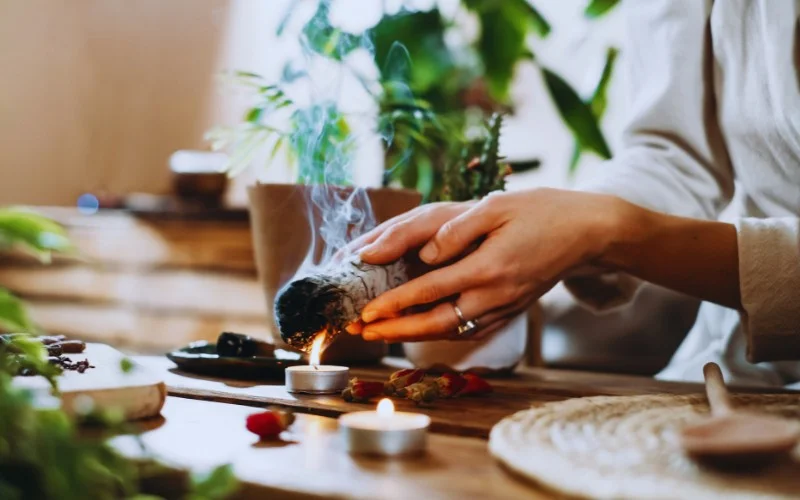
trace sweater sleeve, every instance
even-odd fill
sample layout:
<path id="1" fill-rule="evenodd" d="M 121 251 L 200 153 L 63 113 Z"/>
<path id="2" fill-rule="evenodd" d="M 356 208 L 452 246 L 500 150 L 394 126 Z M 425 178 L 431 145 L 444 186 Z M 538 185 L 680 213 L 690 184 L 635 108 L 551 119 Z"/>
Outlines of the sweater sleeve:
<path id="1" fill-rule="evenodd" d="M 595 177 L 579 185 L 577 189 L 614 195 L 655 211 L 694 218 L 715 219 L 731 199 L 734 189 L 733 175 L 717 122 L 710 38 L 708 31 L 710 4 L 709 0 L 649 0 L 641 2 L 624 3 L 627 33 L 623 63 L 630 102 L 629 120 L 623 135 L 622 147 L 609 162 L 597 168 Z M 607 310 L 627 304 L 637 292 L 639 281 L 625 274 L 607 275 L 566 279 L 565 285 L 581 304 L 597 311 Z"/>
<path id="2" fill-rule="evenodd" d="M 760 219 L 744 218 L 737 221 L 740 286 L 743 309 L 741 316 L 748 343 L 747 359 L 752 362 L 791 360 L 800 359 L 800 218 L 776 218 Z"/>

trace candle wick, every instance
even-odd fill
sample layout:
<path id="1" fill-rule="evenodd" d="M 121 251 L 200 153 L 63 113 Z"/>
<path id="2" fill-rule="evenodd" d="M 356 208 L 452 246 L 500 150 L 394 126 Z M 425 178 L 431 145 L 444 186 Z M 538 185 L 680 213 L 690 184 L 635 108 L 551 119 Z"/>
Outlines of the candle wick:
<path id="1" fill-rule="evenodd" d="M 315 365 L 311 365 L 313 366 L 315 370 L 318 370 L 318 365 L 314 364 Z"/>

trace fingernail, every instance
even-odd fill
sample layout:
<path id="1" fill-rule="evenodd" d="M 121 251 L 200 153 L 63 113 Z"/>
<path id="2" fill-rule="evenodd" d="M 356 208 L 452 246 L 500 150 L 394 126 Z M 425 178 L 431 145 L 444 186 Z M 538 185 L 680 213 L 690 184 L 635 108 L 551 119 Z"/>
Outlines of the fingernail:
<path id="1" fill-rule="evenodd" d="M 378 340 L 379 336 L 376 332 L 368 330 L 365 330 L 362 334 L 362 338 L 365 340 L 369 341 Z"/>
<path id="2" fill-rule="evenodd" d="M 359 256 L 364 257 L 368 257 L 372 256 L 376 253 L 377 249 L 375 245 L 374 244 L 370 244 L 362 249 L 359 253 Z"/>
<path id="3" fill-rule="evenodd" d="M 427 263 L 430 263 L 434 262 L 439 252 L 438 248 L 434 243 L 429 243 L 421 250 L 419 255 L 422 260 Z"/>

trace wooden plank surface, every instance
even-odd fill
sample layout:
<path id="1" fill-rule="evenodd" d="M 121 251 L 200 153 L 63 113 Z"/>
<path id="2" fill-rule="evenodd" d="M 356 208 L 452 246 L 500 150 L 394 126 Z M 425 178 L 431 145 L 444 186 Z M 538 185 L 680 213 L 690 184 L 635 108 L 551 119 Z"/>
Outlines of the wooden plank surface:
<path id="1" fill-rule="evenodd" d="M 251 276 L 237 273 L 201 272 L 184 269 L 162 269 L 146 270 L 84 265 L 41 266 L 36 267 L 7 265 L 0 267 L 0 283 L 17 295 L 29 301 L 58 301 L 97 305 L 111 305 L 123 303 L 130 307 L 145 310 L 182 312 L 188 314 L 205 314 L 232 315 L 263 320 L 265 315 L 265 301 L 262 288 L 256 279 Z"/>
<path id="2" fill-rule="evenodd" d="M 695 384 L 673 383 L 657 381 L 645 377 L 604 375 L 581 372 L 561 372 L 557 370 L 534 369 L 507 379 L 492 379 L 493 394 L 481 397 L 440 400 L 425 407 L 419 407 L 408 401 L 396 401 L 399 409 L 424 412 L 432 418 L 432 426 L 436 432 L 462 436 L 487 437 L 493 425 L 506 416 L 529 407 L 576 397 L 599 395 L 623 395 L 653 393 L 690 393 L 702 391 L 702 386 Z M 138 357 L 138 361 L 154 370 L 163 373 L 169 394 L 212 401 L 259 406 L 275 404 L 296 408 L 300 411 L 325 416 L 337 416 L 346 412 L 362 410 L 375 404 L 351 403 L 343 401 L 339 395 L 315 396 L 290 394 L 284 389 L 284 379 L 252 381 L 240 381 L 207 377 L 180 372 L 172 362 L 162 357 Z M 365 380 L 386 381 L 393 368 L 381 367 L 355 369 L 351 370 L 352 375 Z"/>
<path id="3" fill-rule="evenodd" d="M 195 340 L 215 341 L 222 331 L 244 332 L 264 339 L 267 335 L 266 322 L 262 319 L 232 315 L 207 313 L 199 314 L 136 308 L 123 303 L 114 305 L 85 304 L 44 300 L 28 301 L 32 316 L 41 329 L 52 334 L 61 334 L 74 338 L 111 344 L 121 349 L 139 353 L 162 353 L 182 347 Z"/>
<path id="4" fill-rule="evenodd" d="M 75 208 L 37 207 L 36 210 L 55 219 L 64 225 L 76 248 L 74 256 L 57 256 L 51 266 L 44 266 L 30 256 L 17 253 L 0 255 L 0 284 L 22 298 L 30 307 L 32 318 L 43 332 L 63 335 L 88 341 L 108 343 L 135 353 L 163 353 L 197 340 L 215 340 L 221 331 L 235 331 L 265 338 L 269 335 L 264 292 L 256 276 L 249 222 L 246 217 L 233 220 L 158 217 L 140 218 L 124 211 L 104 210 L 92 215 L 81 215 Z"/>
<path id="5" fill-rule="evenodd" d="M 158 220 L 137 218 L 123 211 L 104 210 L 92 215 L 81 214 L 74 208 L 48 207 L 35 207 L 36 211 L 54 219 L 64 225 L 76 249 L 77 258 L 57 257 L 54 263 L 80 261 L 88 264 L 132 268 L 187 268 L 238 272 L 256 275 L 249 221 Z M 35 264 L 31 259 L 4 257 L 6 262 Z"/>
<path id="6" fill-rule="evenodd" d="M 354 456 L 345 452 L 338 438 L 336 419 L 301 414 L 280 442 L 258 443 L 257 438 L 245 430 L 245 418 L 255 410 L 241 406 L 169 397 L 160 418 L 144 423 L 143 441 L 148 450 L 172 466 L 203 472 L 223 463 L 230 463 L 244 487 L 237 498 L 310 498 L 431 499 L 448 498 L 541 499 L 554 497 L 511 475 L 492 459 L 483 440 L 453 436 L 430 434 L 428 453 L 414 457 L 392 459 Z M 115 439 L 116 445 L 126 453 L 138 455 L 138 444 L 129 437 Z"/>

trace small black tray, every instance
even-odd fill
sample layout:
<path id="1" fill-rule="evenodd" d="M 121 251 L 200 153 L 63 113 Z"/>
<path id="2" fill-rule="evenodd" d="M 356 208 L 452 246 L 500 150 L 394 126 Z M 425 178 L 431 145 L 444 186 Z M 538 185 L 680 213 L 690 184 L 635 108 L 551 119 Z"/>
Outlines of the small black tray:
<path id="1" fill-rule="evenodd" d="M 302 354 L 275 348 L 274 357 L 229 357 L 217 355 L 216 343 L 204 341 L 198 341 L 190 344 L 188 346 L 166 354 L 167 358 L 177 364 L 179 369 L 186 372 L 223 377 L 253 379 L 265 378 L 282 379 L 286 367 L 307 364 L 308 362 Z"/>

